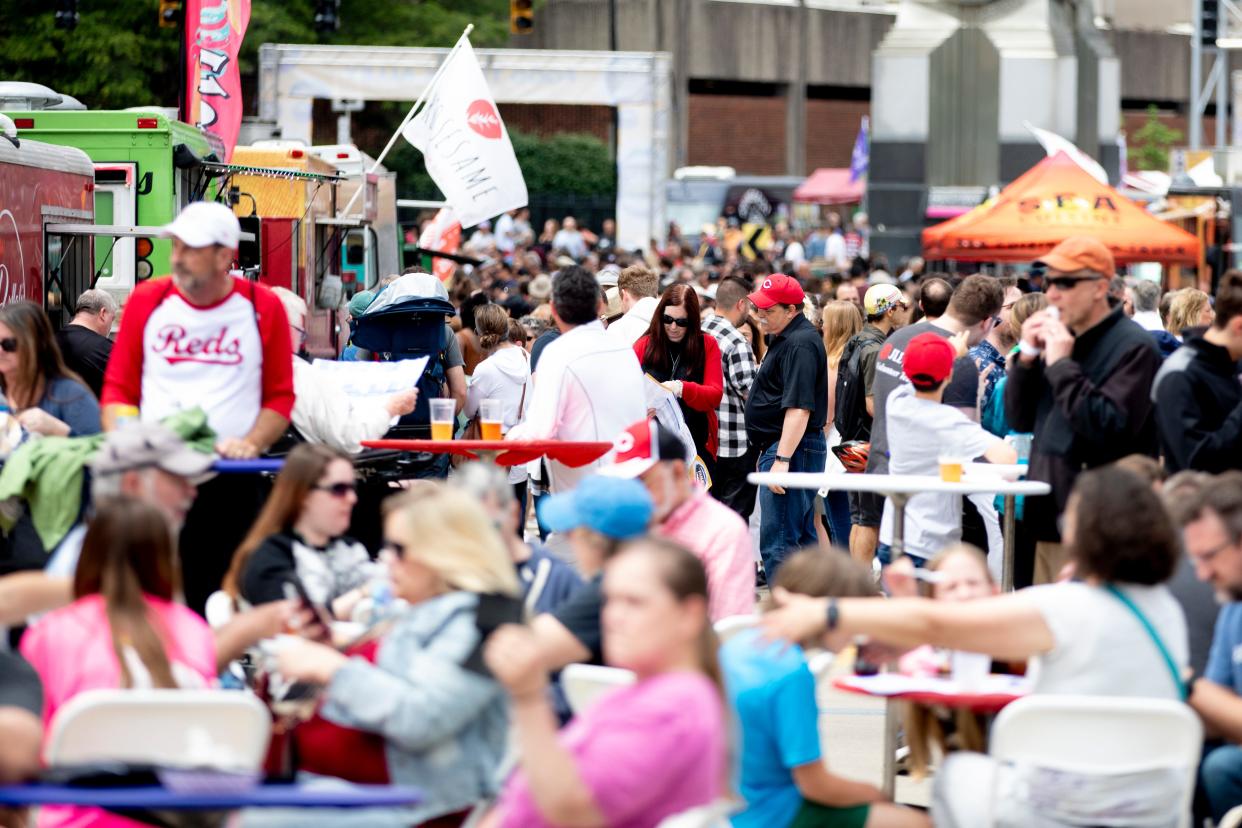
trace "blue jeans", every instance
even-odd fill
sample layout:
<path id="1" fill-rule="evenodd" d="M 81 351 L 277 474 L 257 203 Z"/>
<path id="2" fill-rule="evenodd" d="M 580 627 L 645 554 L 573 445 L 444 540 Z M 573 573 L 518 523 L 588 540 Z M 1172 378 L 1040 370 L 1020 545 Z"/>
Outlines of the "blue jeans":
<path id="1" fill-rule="evenodd" d="M 842 549 L 848 550 L 851 524 L 848 493 L 843 491 L 831 490 L 825 499 L 825 510 L 832 542 L 836 546 Z"/>
<path id="2" fill-rule="evenodd" d="M 893 563 L 892 548 L 889 544 L 879 543 L 877 546 L 876 556 L 883 566 L 887 566 Z M 904 557 L 908 557 L 916 568 L 925 568 L 928 562 L 928 559 L 913 554 L 905 553 Z"/>
<path id="3" fill-rule="evenodd" d="M 808 546 L 815 546 L 818 541 L 815 525 L 815 489 L 786 489 L 785 495 L 777 495 L 767 486 L 759 486 L 759 495 L 761 510 L 760 537 L 760 551 L 767 580 L 772 583 L 781 562 L 791 553 Z M 804 436 L 792 455 L 789 471 L 822 473 L 825 468 L 827 449 L 823 432 L 817 430 Z M 772 444 L 761 454 L 757 471 L 764 472 L 771 470 L 777 451 L 777 444 Z"/>
<path id="4" fill-rule="evenodd" d="M 1219 822 L 1230 809 L 1242 804 L 1242 747 L 1231 745 L 1223 745 L 1212 750 L 1203 758 L 1200 768 L 1200 784 L 1210 804 L 1213 819 Z"/>

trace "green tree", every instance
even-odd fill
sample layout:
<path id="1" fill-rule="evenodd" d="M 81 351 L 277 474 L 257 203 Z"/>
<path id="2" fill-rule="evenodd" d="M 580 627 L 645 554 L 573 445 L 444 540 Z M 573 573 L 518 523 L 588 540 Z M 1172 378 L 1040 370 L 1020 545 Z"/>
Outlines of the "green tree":
<path id="1" fill-rule="evenodd" d="M 511 140 L 530 195 L 547 194 L 592 196 L 616 194 L 616 168 L 607 146 L 595 136 L 582 134 L 560 134 L 545 138 L 510 130 Z M 438 200 L 444 198 L 426 171 L 422 153 L 400 139 L 383 163 L 388 169 L 397 173 L 398 188 L 402 198 Z M 375 132 L 387 138 L 400 122 L 402 113 L 397 115 L 387 133 Z M 375 147 L 363 146 L 364 150 L 376 156 L 383 147 L 381 143 Z"/>
<path id="2" fill-rule="evenodd" d="M 1184 135 L 1181 131 L 1168 126 L 1160 120 L 1158 107 L 1151 105 L 1147 111 L 1147 120 L 1134 134 L 1133 139 L 1134 143 L 1131 155 L 1138 169 L 1167 172 L 1170 166 L 1169 149 L 1182 141 Z"/>
<path id="3" fill-rule="evenodd" d="M 120 108 L 143 105 L 174 106 L 178 103 L 180 68 L 178 30 L 158 28 L 158 0 L 80 0 L 80 21 L 72 32 L 54 28 L 53 5 L 45 0 L 3 0 L 0 4 L 0 80 L 37 82 L 74 96 L 91 108 Z M 246 92 L 253 97 L 258 48 L 263 42 L 284 42 L 447 47 L 453 43 L 468 23 L 476 24 L 470 40 L 479 47 L 504 46 L 508 36 L 508 4 L 503 0 L 342 0 L 340 30 L 320 35 L 313 28 L 315 0 L 252 0 L 251 19 L 240 57 Z"/>

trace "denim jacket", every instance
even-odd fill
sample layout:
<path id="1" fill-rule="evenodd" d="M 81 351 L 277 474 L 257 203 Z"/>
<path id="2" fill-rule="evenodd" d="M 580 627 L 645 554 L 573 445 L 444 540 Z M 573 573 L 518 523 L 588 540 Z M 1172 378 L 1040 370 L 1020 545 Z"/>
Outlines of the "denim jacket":
<path id="1" fill-rule="evenodd" d="M 474 617 L 479 598 L 472 593 L 453 592 L 410 606 L 397 616 L 394 625 L 380 642 L 375 665 L 354 657 L 335 674 L 327 689 L 321 715 L 340 725 L 379 734 L 385 739 L 388 770 L 392 783 L 416 787 L 424 793 L 424 801 L 409 813 L 413 822 L 467 809 L 480 800 L 495 793 L 495 774 L 507 746 L 508 712 L 503 691 L 495 681 L 462 668 L 480 638 Z"/>

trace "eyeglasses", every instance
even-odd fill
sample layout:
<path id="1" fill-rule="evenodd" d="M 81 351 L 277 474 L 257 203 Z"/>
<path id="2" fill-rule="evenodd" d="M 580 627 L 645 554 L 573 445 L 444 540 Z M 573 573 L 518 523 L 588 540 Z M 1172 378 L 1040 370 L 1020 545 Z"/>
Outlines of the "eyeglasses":
<path id="1" fill-rule="evenodd" d="M 0 339 L 0 350 L 1 350 L 7 353 L 15 353 L 18 349 L 18 343 L 17 338 L 9 337 L 7 338 Z"/>
<path id="2" fill-rule="evenodd" d="M 665 325 L 675 325 L 684 329 L 688 328 L 690 323 L 688 318 L 676 318 L 668 314 L 664 314 L 662 320 Z"/>
<path id="3" fill-rule="evenodd" d="M 338 498 L 343 498 L 353 493 L 356 493 L 356 482 L 338 482 L 322 486 L 316 486 L 314 490 L 326 492 L 332 496 Z"/>
<path id="4" fill-rule="evenodd" d="M 399 559 L 404 559 L 406 549 L 405 545 L 393 540 L 385 540 L 381 546 L 381 550 L 390 553 Z"/>
<path id="5" fill-rule="evenodd" d="M 1234 544 L 1230 540 L 1225 542 L 1214 548 L 1197 555 L 1193 554 L 1188 555 L 1193 563 L 1197 565 L 1205 565 L 1209 563 L 1219 554 Z"/>
<path id="6" fill-rule="evenodd" d="M 1061 290 L 1071 290 L 1081 283 L 1102 280 L 1101 276 L 1091 275 L 1093 276 L 1073 277 L 1068 276 L 1048 277 L 1045 278 L 1045 283 L 1047 287 L 1055 287 Z"/>

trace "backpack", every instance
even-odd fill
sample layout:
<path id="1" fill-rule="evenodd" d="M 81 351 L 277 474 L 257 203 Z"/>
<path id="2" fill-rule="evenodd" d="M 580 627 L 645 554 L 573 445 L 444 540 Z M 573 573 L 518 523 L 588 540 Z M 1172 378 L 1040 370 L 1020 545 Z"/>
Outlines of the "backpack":
<path id="1" fill-rule="evenodd" d="M 446 377 L 446 356 L 453 333 L 445 321 L 456 312 L 450 302 L 435 297 L 425 298 L 412 298 L 351 320 L 351 343 L 376 355 L 380 361 L 393 361 L 429 357 L 428 364 L 417 384 L 419 394 L 415 410 L 401 419 L 391 434 L 407 437 L 425 437 L 430 435 L 430 399 L 443 396 Z"/>
<path id="2" fill-rule="evenodd" d="M 862 357 L 867 346 L 874 344 L 874 338 L 860 333 L 851 338 L 844 348 L 838 367 L 837 385 L 835 390 L 836 406 L 834 413 L 834 424 L 843 442 L 870 440 L 872 421 L 866 410 L 865 384 L 862 369 Z"/>

